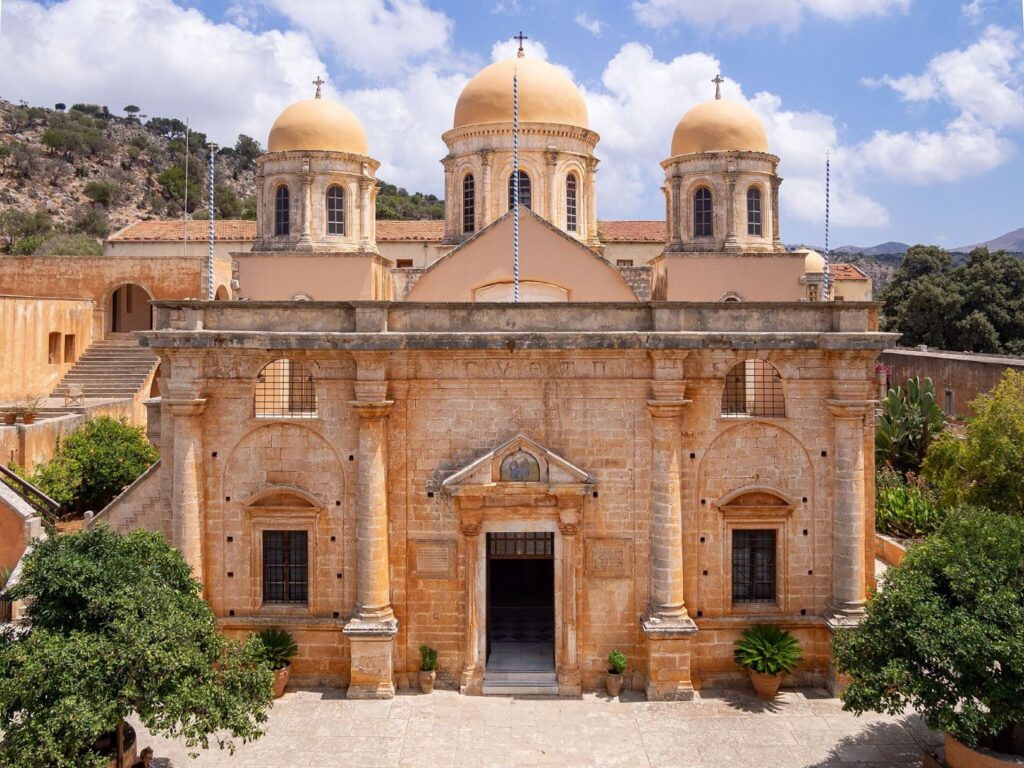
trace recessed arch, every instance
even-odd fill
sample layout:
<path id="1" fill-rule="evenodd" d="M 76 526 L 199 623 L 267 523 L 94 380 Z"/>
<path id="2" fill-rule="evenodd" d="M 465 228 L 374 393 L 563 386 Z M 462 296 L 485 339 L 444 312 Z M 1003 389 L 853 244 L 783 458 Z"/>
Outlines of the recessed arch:
<path id="1" fill-rule="evenodd" d="M 154 295 L 143 285 L 133 282 L 126 282 L 117 285 L 110 289 L 105 300 L 105 304 L 109 317 L 107 329 L 111 332 L 116 333 L 151 330 L 153 326 L 153 314 L 150 304 Z"/>
<path id="2" fill-rule="evenodd" d="M 325 197 L 326 207 L 326 227 L 328 235 L 345 235 L 345 193 L 341 185 L 333 184 L 328 187 Z"/>
<path id="3" fill-rule="evenodd" d="M 747 227 L 747 234 L 750 236 L 763 236 L 763 200 L 764 196 L 761 187 L 756 184 L 752 184 L 748 189 L 746 195 Z"/>
<path id="4" fill-rule="evenodd" d="M 257 376 L 253 399 L 253 414 L 255 418 L 268 419 L 308 419 L 317 417 L 317 402 L 314 379 L 309 367 L 300 360 L 288 358 L 280 358 L 265 365 Z"/>
<path id="5" fill-rule="evenodd" d="M 462 184 L 462 233 L 467 234 L 475 232 L 476 227 L 475 181 L 473 173 L 468 173 L 463 177 Z"/>
<path id="6" fill-rule="evenodd" d="M 778 418 L 785 416 L 785 398 L 781 374 L 769 361 L 758 358 L 752 358 L 738 362 L 732 366 L 726 374 L 721 403 L 721 416 L 769 417 Z"/>
<path id="7" fill-rule="evenodd" d="M 722 294 L 722 295 L 719 299 L 720 302 L 742 302 L 747 300 L 745 298 L 739 291 L 729 290 Z"/>
<path id="8" fill-rule="evenodd" d="M 578 205 L 578 178 L 575 172 L 571 171 L 566 175 L 566 227 L 567 231 L 574 233 L 578 231 L 578 221 L 577 217 Z"/>
<path id="9" fill-rule="evenodd" d="M 528 209 L 532 209 L 532 184 L 530 176 L 524 169 L 520 169 L 518 173 L 519 179 L 519 205 Z M 516 173 L 513 171 L 509 174 L 508 189 L 508 205 L 509 209 L 513 209 Z"/>
<path id="10" fill-rule="evenodd" d="M 287 185 L 283 184 L 277 186 L 274 192 L 274 232 L 275 236 L 288 236 L 290 233 L 290 193 Z"/>
<path id="11" fill-rule="evenodd" d="M 290 484 L 277 484 L 260 489 L 241 501 L 242 506 L 249 508 L 291 508 L 300 509 L 304 508 L 317 509 L 325 508 L 325 503 L 314 494 L 298 486 Z"/>
<path id="12" fill-rule="evenodd" d="M 713 194 L 710 187 L 701 185 L 693 192 L 693 237 L 698 238 L 709 238 L 714 236 L 714 211 Z"/>

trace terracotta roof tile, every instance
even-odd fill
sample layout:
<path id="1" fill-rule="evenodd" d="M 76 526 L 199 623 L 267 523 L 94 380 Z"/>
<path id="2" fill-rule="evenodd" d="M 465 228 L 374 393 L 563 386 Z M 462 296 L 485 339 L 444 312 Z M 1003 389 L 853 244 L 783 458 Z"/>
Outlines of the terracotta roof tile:
<path id="1" fill-rule="evenodd" d="M 209 221 L 148 220 L 134 222 L 108 238 L 113 242 L 140 242 L 179 241 L 183 240 L 186 232 L 189 240 L 204 240 L 208 238 L 209 228 Z M 256 221 L 238 220 L 215 220 L 214 225 L 214 239 L 220 241 L 251 241 L 255 239 L 256 231 Z"/>
<path id="2" fill-rule="evenodd" d="M 830 275 L 833 280 L 865 280 L 869 277 L 855 265 L 847 263 L 835 263 L 830 266 Z"/>
<path id="3" fill-rule="evenodd" d="M 667 237 L 666 222 L 658 220 L 604 220 L 598 222 L 598 229 L 602 242 L 665 242 Z"/>
<path id="4" fill-rule="evenodd" d="M 376 225 L 377 241 L 442 241 L 444 234 L 444 220 L 386 220 L 378 219 Z"/>

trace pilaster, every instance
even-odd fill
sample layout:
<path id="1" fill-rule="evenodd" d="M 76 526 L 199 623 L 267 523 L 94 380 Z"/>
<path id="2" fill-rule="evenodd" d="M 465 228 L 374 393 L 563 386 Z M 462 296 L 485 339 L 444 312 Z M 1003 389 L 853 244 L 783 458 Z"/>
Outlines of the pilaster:
<path id="1" fill-rule="evenodd" d="M 203 560 L 203 489 L 204 485 L 202 427 L 201 417 L 208 401 L 204 398 L 190 396 L 185 392 L 172 390 L 170 397 L 162 402 L 172 414 L 174 427 L 173 446 L 173 473 L 171 506 L 172 514 L 172 543 L 182 554 L 197 579 L 204 581 Z"/>
<path id="2" fill-rule="evenodd" d="M 476 594 L 477 584 L 477 572 L 479 565 L 479 538 L 481 531 L 481 517 L 478 498 L 464 501 L 463 523 L 461 527 L 465 556 L 465 580 L 466 584 L 465 601 L 466 606 L 465 647 L 464 665 L 460 680 L 460 693 L 467 695 L 482 695 L 484 670 L 480 662 L 481 657 L 479 640 L 480 632 L 480 616 L 478 615 Z M 475 501 L 476 507 L 470 509 Z"/>
<path id="3" fill-rule="evenodd" d="M 771 201 L 772 213 L 771 217 L 772 227 L 772 237 L 773 249 L 776 251 L 783 251 L 784 247 L 781 242 L 780 230 L 779 223 L 780 219 L 779 206 L 779 192 L 782 179 L 774 172 L 771 177 Z"/>
<path id="4" fill-rule="evenodd" d="M 741 248 L 737 236 L 736 193 L 737 173 L 734 169 L 726 172 L 726 236 L 723 248 L 725 252 L 739 252 Z"/>
<path id="5" fill-rule="evenodd" d="M 311 191 L 313 176 L 310 172 L 309 158 L 303 158 L 303 172 L 299 174 L 300 186 L 301 214 L 301 232 L 297 245 L 312 248 L 312 196 Z"/>
<path id="6" fill-rule="evenodd" d="M 578 634 L 578 607 L 577 570 L 580 559 L 578 552 L 580 545 L 579 526 L 582 515 L 580 509 L 582 498 L 576 493 L 558 496 L 559 512 L 559 532 L 561 536 L 560 564 L 556 563 L 561 568 L 562 620 L 562 646 L 557 673 L 559 696 L 579 696 L 583 690 L 577 650 Z"/>
<path id="7" fill-rule="evenodd" d="M 599 161 L 593 157 L 587 157 L 587 168 L 585 194 L 585 202 L 587 214 L 587 242 L 593 248 L 601 248 L 598 232 L 596 196 L 596 176 Z"/>
<path id="8" fill-rule="evenodd" d="M 549 150 L 544 152 L 545 162 L 545 170 L 548 187 L 547 220 L 564 231 L 565 227 L 559 216 L 559 186 L 557 176 L 557 164 L 559 153 L 555 150 Z"/>
<path id="9" fill-rule="evenodd" d="M 490 224 L 493 220 L 491 208 L 492 204 L 491 175 L 494 151 L 486 148 L 480 152 L 482 168 L 480 192 L 481 196 L 479 209 L 477 213 L 477 231 L 481 230 Z"/>

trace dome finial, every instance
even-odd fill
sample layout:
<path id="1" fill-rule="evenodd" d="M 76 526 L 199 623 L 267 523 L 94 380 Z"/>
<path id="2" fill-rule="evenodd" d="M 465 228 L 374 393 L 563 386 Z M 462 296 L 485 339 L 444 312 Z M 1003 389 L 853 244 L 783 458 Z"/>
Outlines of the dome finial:
<path id="1" fill-rule="evenodd" d="M 529 37 L 525 36 L 521 30 L 518 35 L 512 38 L 519 41 L 519 47 L 517 53 L 517 58 L 523 58 L 525 54 L 523 43 Z"/>
<path id="2" fill-rule="evenodd" d="M 715 98 L 717 100 L 721 100 L 721 90 L 720 86 L 724 81 L 719 72 L 712 80 L 716 87 Z"/>
<path id="3" fill-rule="evenodd" d="M 317 79 L 312 82 L 316 87 L 315 98 L 319 100 L 322 96 L 321 89 L 322 91 L 322 86 L 326 82 L 318 75 Z"/>

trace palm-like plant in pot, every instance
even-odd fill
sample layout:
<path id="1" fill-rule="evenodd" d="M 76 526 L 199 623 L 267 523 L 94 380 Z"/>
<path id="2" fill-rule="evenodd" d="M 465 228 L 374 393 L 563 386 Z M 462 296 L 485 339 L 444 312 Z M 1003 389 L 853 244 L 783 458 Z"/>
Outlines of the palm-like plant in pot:
<path id="1" fill-rule="evenodd" d="M 261 658 L 263 662 L 270 666 L 274 673 L 274 698 L 279 698 L 283 695 L 289 678 L 291 661 L 297 653 L 298 648 L 291 634 L 282 629 L 274 628 L 267 628 L 256 635 L 262 644 Z"/>
<path id="2" fill-rule="evenodd" d="M 438 651 L 435 649 L 422 644 L 419 648 L 420 658 L 419 682 L 422 693 L 431 693 L 433 689 L 436 678 L 436 670 L 438 662 Z"/>
<path id="3" fill-rule="evenodd" d="M 625 654 L 616 648 L 610 652 L 607 658 L 608 664 L 608 671 L 606 679 L 607 692 L 610 697 L 616 697 L 620 695 L 623 687 L 623 673 L 627 665 L 627 658 Z"/>
<path id="4" fill-rule="evenodd" d="M 748 671 L 756 693 L 761 699 L 772 699 L 778 692 L 783 676 L 793 671 L 802 659 L 799 641 L 788 631 L 774 625 L 760 624 L 743 630 L 735 645 L 734 658 L 737 664 Z"/>

